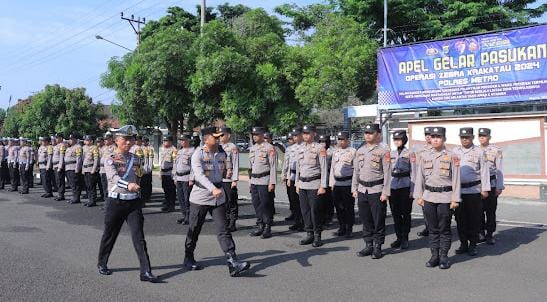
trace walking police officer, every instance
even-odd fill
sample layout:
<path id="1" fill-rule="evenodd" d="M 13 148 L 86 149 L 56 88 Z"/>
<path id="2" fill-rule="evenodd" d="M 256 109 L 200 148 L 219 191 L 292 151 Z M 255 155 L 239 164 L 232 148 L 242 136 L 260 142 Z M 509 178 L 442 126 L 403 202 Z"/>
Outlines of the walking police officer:
<path id="1" fill-rule="evenodd" d="M 50 144 L 50 137 L 40 137 L 41 143 L 42 143 L 38 150 L 38 164 L 40 172 L 40 177 L 43 189 L 45 193 L 40 196 L 44 198 L 49 198 L 53 197 L 52 191 L 53 187 L 52 184 L 54 181 L 54 175 L 52 162 L 53 148 Z"/>
<path id="2" fill-rule="evenodd" d="M 65 167 L 64 158 L 66 151 L 66 146 L 63 140 L 63 136 L 60 132 L 55 135 L 56 144 L 53 149 L 52 163 L 55 175 L 55 181 L 57 185 L 58 191 L 58 196 L 54 199 L 57 201 L 61 201 L 65 200 L 65 195 L 66 187 L 65 180 L 66 172 Z"/>
<path id="3" fill-rule="evenodd" d="M 236 222 L 238 218 L 238 197 L 237 184 L 239 177 L 239 151 L 237 146 L 230 141 L 232 132 L 231 128 L 227 127 L 221 127 L 220 130 L 222 134 L 220 138 L 220 145 L 227 155 L 227 162 L 231 165 L 226 167 L 226 175 L 223 179 L 223 187 L 226 193 L 226 200 L 227 216 L 226 220 L 227 226 L 231 233 L 237 231 Z"/>
<path id="4" fill-rule="evenodd" d="M 194 254 L 196 244 L 207 214 L 210 213 L 213 219 L 215 226 L 219 243 L 226 257 L 230 275 L 234 277 L 239 275 L 250 267 L 249 262 L 243 262 L 238 260 L 235 253 L 235 245 L 230 231 L 226 229 L 226 198 L 225 193 L 222 187 L 222 180 L 226 169 L 225 164 L 227 160 L 227 155 L 219 145 L 219 138 L 222 134 L 217 127 L 208 127 L 201 130 L 204 142 L 204 146 L 196 149 L 191 158 L 192 171 L 195 178 L 195 184 L 190 196 L 190 223 L 185 244 L 185 255 L 184 266 L 189 270 L 198 270 L 202 267 L 195 261 Z"/>
<path id="5" fill-rule="evenodd" d="M 72 192 L 72 197 L 69 203 L 72 204 L 80 203 L 81 192 L 82 186 L 82 147 L 78 144 L 78 140 L 76 134 L 70 134 L 69 137 L 70 146 L 66 150 L 64 156 L 64 161 L 66 174 L 70 184 Z"/>
<path id="6" fill-rule="evenodd" d="M 175 210 L 176 188 L 172 176 L 173 165 L 175 161 L 177 153 L 177 149 L 173 145 L 173 136 L 170 135 L 163 138 L 163 149 L 160 153 L 160 164 L 161 172 L 160 170 L 161 177 L 162 187 L 164 191 L 165 199 L 161 210 L 164 212 L 171 212 Z"/>
<path id="7" fill-rule="evenodd" d="M 189 200 L 190 194 L 193 184 L 194 178 L 191 172 L 191 159 L 195 148 L 190 145 L 190 141 L 191 137 L 188 135 L 182 135 L 180 138 L 181 149 L 178 150 L 173 171 L 173 178 L 176 183 L 177 198 L 180 205 L 182 217 L 177 220 L 177 224 L 189 225 L 189 206 L 190 208 Z"/>
<path id="8" fill-rule="evenodd" d="M 140 280 L 155 283 L 159 281 L 157 277 L 152 274 L 149 256 L 143 230 L 144 218 L 142 211 L 142 201 L 139 195 L 140 188 L 139 183 L 142 174 L 140 158 L 134 154 L 129 152 L 130 148 L 135 142 L 136 128 L 131 125 L 127 125 L 120 128 L 116 133 L 116 143 L 117 147 L 113 154 L 105 160 L 105 169 L 110 188 L 108 194 L 105 211 L 105 223 L 104 232 L 101 241 L 98 258 L 98 270 L 101 275 L 109 275 L 113 272 L 107 268 L 108 260 L 124 221 L 126 221 L 129 227 L 134 248 L 137 253 L 140 264 Z"/>

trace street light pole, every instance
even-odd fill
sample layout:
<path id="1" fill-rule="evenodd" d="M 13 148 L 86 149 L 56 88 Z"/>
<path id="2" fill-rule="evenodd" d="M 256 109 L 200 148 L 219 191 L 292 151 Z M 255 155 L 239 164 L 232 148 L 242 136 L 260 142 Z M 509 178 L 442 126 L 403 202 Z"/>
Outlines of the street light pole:
<path id="1" fill-rule="evenodd" d="M 206 15 L 205 10 L 206 12 L 206 0 L 201 0 L 201 31 L 201 35 L 203 35 L 203 28 L 205 24 Z"/>
<path id="2" fill-rule="evenodd" d="M 134 51 L 132 50 L 131 49 L 119 44 L 104 38 L 105 37 L 103 37 L 99 35 L 95 35 L 96 39 L 101 40 L 103 40 L 110 43 L 125 49 L 129 51 Z"/>
<path id="3" fill-rule="evenodd" d="M 384 0 L 384 23 L 383 34 L 384 32 L 383 39 L 383 46 L 386 47 L 387 45 L 387 27 L 388 9 L 388 5 L 387 1 L 389 0 Z"/>

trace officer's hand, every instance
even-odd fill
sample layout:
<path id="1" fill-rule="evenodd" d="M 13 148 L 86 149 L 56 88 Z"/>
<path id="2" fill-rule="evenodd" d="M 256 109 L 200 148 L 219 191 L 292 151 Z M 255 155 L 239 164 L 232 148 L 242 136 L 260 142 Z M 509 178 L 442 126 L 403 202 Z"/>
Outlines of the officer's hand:
<path id="1" fill-rule="evenodd" d="M 140 186 L 138 184 L 134 183 L 129 183 L 128 186 L 128 190 L 131 192 L 138 192 L 140 188 Z"/>
<path id="2" fill-rule="evenodd" d="M 424 200 L 421 198 L 417 200 L 417 204 L 422 207 L 424 206 Z"/>
<path id="3" fill-rule="evenodd" d="M 268 191 L 270 192 L 274 192 L 275 190 L 275 185 L 273 184 L 269 184 L 268 187 Z"/>
<path id="4" fill-rule="evenodd" d="M 383 194 L 380 196 L 380 201 L 383 202 L 387 202 L 389 198 L 389 197 Z"/>
<path id="5" fill-rule="evenodd" d="M 237 181 L 234 181 L 231 183 L 231 187 L 232 189 L 237 187 Z"/>
<path id="6" fill-rule="evenodd" d="M 358 196 L 358 192 L 353 192 L 352 194 L 353 198 L 357 198 Z"/>
<path id="7" fill-rule="evenodd" d="M 233 174 L 233 170 L 229 169 L 228 171 L 227 169 L 226 178 L 230 179 L 228 178 L 232 178 Z"/>
<path id="8" fill-rule="evenodd" d="M 326 193 L 326 192 L 325 188 L 321 187 L 320 187 L 317 192 L 317 195 L 322 195 Z"/>
<path id="9" fill-rule="evenodd" d="M 484 199 L 488 198 L 489 193 L 486 191 L 482 191 L 481 193 L 481 197 Z"/>
<path id="10" fill-rule="evenodd" d="M 299 193 L 299 186 L 296 186 L 296 192 Z"/>
<path id="11" fill-rule="evenodd" d="M 189 185 L 190 187 L 194 185 L 194 182 L 193 181 L 189 181 Z"/>
<path id="12" fill-rule="evenodd" d="M 217 199 L 221 197 L 223 193 L 221 189 L 217 188 L 215 188 L 214 190 L 213 188 L 212 195 Z"/>
<path id="13" fill-rule="evenodd" d="M 497 196 L 501 195 L 503 190 L 501 190 L 497 189 L 496 192 L 496 196 Z"/>
<path id="14" fill-rule="evenodd" d="M 291 180 L 290 179 L 286 181 L 287 185 L 287 187 L 291 187 Z"/>
<path id="15" fill-rule="evenodd" d="M 451 202 L 450 206 L 451 207 L 449 208 L 454 210 L 459 207 L 459 203 L 457 202 L 453 202 L 455 201 Z"/>

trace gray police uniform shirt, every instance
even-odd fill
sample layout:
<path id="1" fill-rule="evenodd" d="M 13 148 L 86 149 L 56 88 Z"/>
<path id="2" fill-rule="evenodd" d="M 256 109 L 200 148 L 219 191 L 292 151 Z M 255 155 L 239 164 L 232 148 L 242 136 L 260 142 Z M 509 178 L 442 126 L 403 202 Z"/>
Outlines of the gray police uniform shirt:
<path id="1" fill-rule="evenodd" d="M 302 143 L 298 144 L 294 144 L 290 146 L 286 149 L 285 158 L 286 167 L 285 170 L 285 179 L 292 180 L 290 181 L 294 183 L 296 175 L 296 168 L 299 157 L 300 149 L 302 147 Z"/>
<path id="2" fill-rule="evenodd" d="M 460 171 L 460 159 L 450 150 L 443 148 L 441 151 L 431 150 L 431 152 L 423 153 L 418 164 L 416 175 L 414 191 L 413 195 L 416 200 L 422 199 L 428 202 L 437 203 L 461 202 Z M 453 191 L 443 192 L 432 192 L 426 188 L 426 186 L 434 188 L 447 187 L 451 187 Z"/>
<path id="3" fill-rule="evenodd" d="M 19 149 L 21 147 L 13 145 L 8 148 L 8 163 L 18 163 Z"/>
<path id="4" fill-rule="evenodd" d="M 26 146 L 22 146 L 19 150 L 18 157 L 18 161 L 20 168 L 23 164 L 24 165 L 26 170 L 27 170 L 30 168 L 31 160 L 31 156 L 32 156 L 30 147 Z"/>
<path id="5" fill-rule="evenodd" d="M 100 159 L 99 152 L 98 148 L 94 145 L 89 146 L 86 145 L 82 147 L 83 153 L 83 163 L 82 172 L 85 173 L 94 173 L 98 172 Z"/>
<path id="6" fill-rule="evenodd" d="M 239 152 L 238 148 L 234 143 L 229 142 L 225 144 L 221 144 L 222 148 L 226 152 L 227 156 L 227 165 L 226 169 L 228 173 L 222 182 L 231 182 L 238 181 L 239 171 Z"/>
<path id="7" fill-rule="evenodd" d="M 392 150 L 390 154 L 391 162 L 391 189 L 410 188 L 412 194 L 413 182 L 411 178 L 414 176 L 412 172 L 415 168 L 415 161 L 413 161 L 411 156 L 411 152 L 405 147 L 400 152 L 397 150 Z"/>
<path id="8" fill-rule="evenodd" d="M 386 196 L 390 196 L 391 180 L 390 174 L 391 170 L 390 151 L 385 144 L 379 144 L 369 145 L 365 143 L 364 145 L 357 150 L 354 162 L 354 173 L 352 181 L 352 192 L 368 193 L 369 194 L 380 193 Z M 378 182 L 378 184 L 369 185 L 370 182 Z"/>
<path id="9" fill-rule="evenodd" d="M 50 144 L 46 146 L 40 146 L 38 150 L 38 165 L 39 169 L 43 169 L 50 170 L 52 167 L 52 162 L 53 148 Z"/>
<path id="10" fill-rule="evenodd" d="M 500 190 L 505 190 L 504 183 L 504 177 L 502 168 L 503 168 L 502 164 L 503 156 L 501 148 L 490 144 L 484 148 L 481 147 L 485 153 L 486 157 L 489 167 L 490 179 L 491 187 Z"/>
<path id="11" fill-rule="evenodd" d="M 0 145 L 0 160 L 3 161 L 7 158 L 7 147 L 3 145 Z"/>
<path id="12" fill-rule="evenodd" d="M 164 148 L 160 153 L 160 175 L 165 176 L 171 176 L 175 161 L 177 153 L 177 149 L 173 146 L 168 148 Z"/>
<path id="13" fill-rule="evenodd" d="M 99 167 L 100 165 L 99 173 L 102 174 L 106 173 L 106 171 L 104 167 L 105 163 L 106 160 L 110 158 L 112 154 L 114 154 L 116 149 L 116 145 L 114 144 L 110 144 L 112 145 L 106 145 L 102 146 L 99 150 L 100 156 L 100 162 Z"/>
<path id="14" fill-rule="evenodd" d="M 140 184 L 140 179 L 142 175 L 141 164 L 141 159 L 134 154 L 129 152 L 125 154 L 121 154 L 116 151 L 106 159 L 104 167 L 108 184 L 109 192 L 125 194 L 132 193 L 136 193 L 128 191 L 128 184 L 133 183 Z M 130 168 L 126 178 L 122 178 L 126 173 L 129 168 Z M 133 159 L 133 163 L 131 167 L 129 166 L 129 165 Z"/>
<path id="15" fill-rule="evenodd" d="M 345 148 L 337 148 L 333 151 L 332 158 L 332 162 L 330 171 L 329 176 L 329 187 L 340 186 L 344 186 L 344 187 L 352 185 L 353 171 L 354 170 L 353 163 L 356 153 L 356 149 L 351 147 Z"/>
<path id="16" fill-rule="evenodd" d="M 70 147 L 66 149 L 64 157 L 65 169 L 65 170 L 70 171 L 68 170 L 73 170 L 77 173 L 81 173 L 82 167 L 82 147 L 78 144 L 75 145 Z"/>
<path id="17" fill-rule="evenodd" d="M 312 143 L 303 143 L 298 150 L 298 160 L 296 166 L 296 170 L 295 183 L 299 189 L 312 190 L 316 190 L 320 188 L 328 188 L 327 152 L 324 147 L 318 143 L 314 142 Z"/>
<path id="18" fill-rule="evenodd" d="M 194 177 L 192 172 L 191 161 L 192 156 L 196 148 L 191 147 L 189 148 L 183 148 L 177 151 L 177 155 L 175 161 L 175 167 L 173 170 L 173 177 L 175 181 L 179 182 L 185 182 L 194 181 Z"/>
<path id="19" fill-rule="evenodd" d="M 205 146 L 196 149 L 191 158 L 192 173 L 193 173 L 195 182 L 190 195 L 190 202 L 198 205 L 217 206 L 225 203 L 225 198 L 224 193 L 217 199 L 212 195 L 212 191 L 216 188 L 221 188 L 223 175 L 225 170 L 226 154 L 220 146 L 217 152 L 209 152 Z"/>
<path id="20" fill-rule="evenodd" d="M 469 149 L 459 146 L 453 149 L 453 152 L 460 158 L 460 175 L 461 187 L 472 182 L 480 182 L 480 183 L 468 188 L 461 188 L 461 194 L 474 194 L 479 193 L 482 191 L 489 191 L 491 190 L 489 169 L 484 151 L 479 146 L 472 145 Z"/>
<path id="21" fill-rule="evenodd" d="M 53 149 L 52 164 L 54 169 L 57 170 L 63 170 L 65 166 L 64 161 L 64 156 L 66 152 L 66 147 L 63 143 L 59 143 L 54 146 Z"/>
<path id="22" fill-rule="evenodd" d="M 265 185 L 276 184 L 277 157 L 275 149 L 272 145 L 265 141 L 259 144 L 255 144 L 250 148 L 249 155 L 249 161 L 251 169 L 251 173 L 250 184 L 255 185 Z"/>

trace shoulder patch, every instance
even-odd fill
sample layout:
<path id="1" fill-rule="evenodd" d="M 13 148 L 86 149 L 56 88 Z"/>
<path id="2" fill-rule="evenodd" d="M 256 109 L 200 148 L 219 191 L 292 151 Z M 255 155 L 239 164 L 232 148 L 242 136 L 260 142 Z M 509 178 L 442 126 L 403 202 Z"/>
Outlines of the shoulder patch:
<path id="1" fill-rule="evenodd" d="M 319 153 L 321 157 L 325 157 L 327 156 L 327 152 L 325 148 L 321 148 L 320 153 Z"/>

